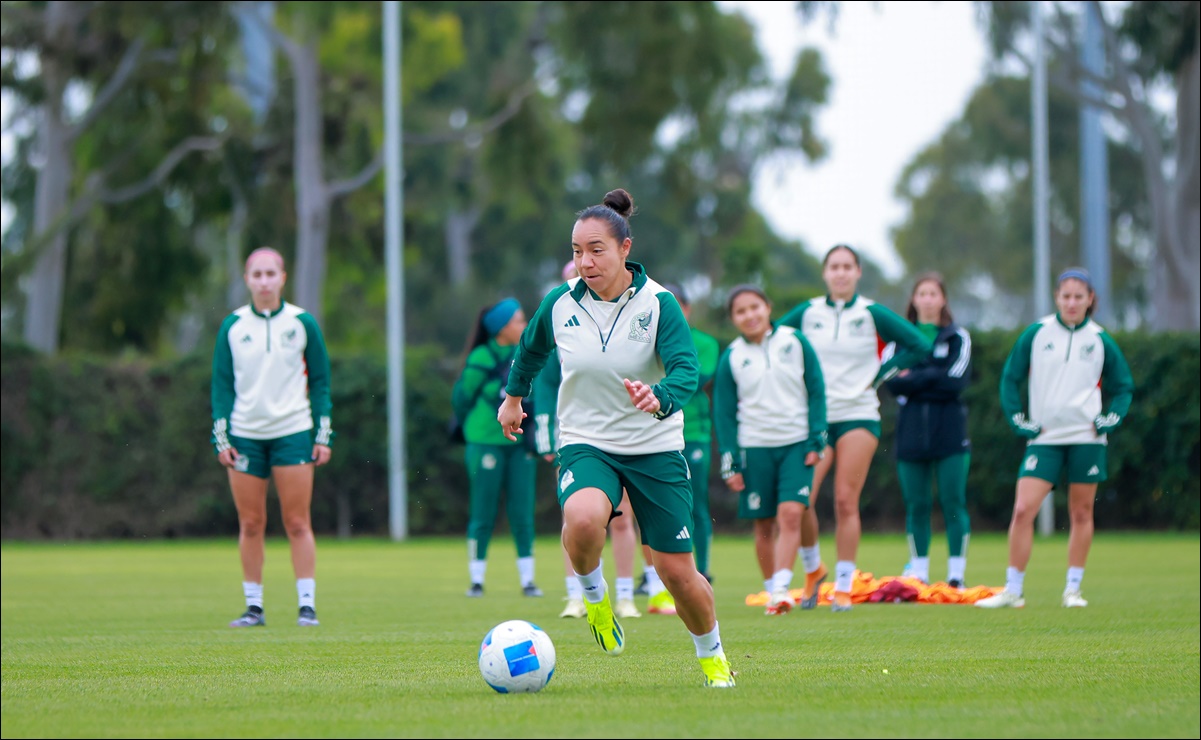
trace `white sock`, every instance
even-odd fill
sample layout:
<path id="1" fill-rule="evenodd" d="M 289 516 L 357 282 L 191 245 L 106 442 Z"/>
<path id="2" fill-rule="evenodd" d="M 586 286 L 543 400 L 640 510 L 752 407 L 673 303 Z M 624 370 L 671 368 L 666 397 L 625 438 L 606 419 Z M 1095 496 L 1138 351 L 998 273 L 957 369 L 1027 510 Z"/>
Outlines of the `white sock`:
<path id="1" fill-rule="evenodd" d="M 782 590 L 786 591 L 790 589 L 792 579 L 794 574 L 792 570 L 786 569 L 777 570 L 773 577 L 773 591 L 777 591 Z"/>
<path id="2" fill-rule="evenodd" d="M 262 610 L 263 604 L 263 587 L 261 583 L 243 582 L 242 586 L 247 607 L 255 606 Z"/>
<path id="3" fill-rule="evenodd" d="M 299 605 L 301 607 L 315 607 L 315 579 L 311 578 L 300 578 L 296 582 Z"/>
<path id="4" fill-rule="evenodd" d="M 567 596 L 570 599 L 583 599 L 583 591 L 577 576 L 576 575 L 566 576 L 565 581 Z"/>
<path id="5" fill-rule="evenodd" d="M 1006 583 L 1005 590 L 1020 597 L 1023 593 L 1024 583 L 1024 572 L 1012 567 L 1007 567 L 1006 572 Z"/>
<path id="6" fill-rule="evenodd" d="M 929 557 L 916 557 L 911 559 L 911 576 L 919 579 L 925 582 L 929 583 Z"/>
<path id="7" fill-rule="evenodd" d="M 534 582 L 535 567 L 533 556 L 521 557 L 517 558 L 517 567 L 519 572 L 519 576 L 522 586 L 528 586 Z"/>
<path id="8" fill-rule="evenodd" d="M 835 590 L 839 592 L 850 593 L 852 589 L 852 585 L 855 569 L 855 563 L 852 561 L 845 561 L 839 560 L 836 565 L 836 579 Z"/>
<path id="9" fill-rule="evenodd" d="M 1067 578 L 1065 591 L 1079 591 L 1084 573 L 1084 567 L 1069 567 L 1067 571 Z"/>
<path id="10" fill-rule="evenodd" d="M 710 657 L 715 655 L 724 654 L 721 645 L 719 630 L 719 625 L 715 622 L 714 628 L 708 633 L 704 635 L 692 635 L 696 649 L 696 653 L 698 658 Z"/>
<path id="11" fill-rule="evenodd" d="M 816 544 L 811 547 L 802 547 L 798 549 L 802 560 L 803 567 L 806 573 L 813 573 L 821 566 L 820 546 Z"/>
<path id="12" fill-rule="evenodd" d="M 665 588 L 654 566 L 644 566 L 644 572 L 647 578 L 647 588 L 648 596 L 652 597 L 665 590 Z"/>
<path id="13" fill-rule="evenodd" d="M 966 557 L 948 557 L 948 580 L 958 580 L 962 583 L 965 583 Z"/>
<path id="14" fill-rule="evenodd" d="M 634 581 L 633 577 L 618 577 L 616 580 L 616 591 L 618 600 L 628 599 L 632 601 L 634 594 Z"/>
<path id="15" fill-rule="evenodd" d="M 773 578 L 764 579 L 764 591 L 770 595 L 774 590 L 774 576 Z"/>
<path id="16" fill-rule="evenodd" d="M 486 565 L 486 561 L 472 559 L 469 563 L 469 569 L 470 579 L 472 584 L 483 584 L 485 579 Z"/>
<path id="17" fill-rule="evenodd" d="M 586 575 L 577 574 L 578 579 L 583 591 L 584 598 L 590 603 L 600 603 L 605 600 L 607 593 L 607 584 L 604 578 L 602 566 L 598 566 L 594 571 Z"/>

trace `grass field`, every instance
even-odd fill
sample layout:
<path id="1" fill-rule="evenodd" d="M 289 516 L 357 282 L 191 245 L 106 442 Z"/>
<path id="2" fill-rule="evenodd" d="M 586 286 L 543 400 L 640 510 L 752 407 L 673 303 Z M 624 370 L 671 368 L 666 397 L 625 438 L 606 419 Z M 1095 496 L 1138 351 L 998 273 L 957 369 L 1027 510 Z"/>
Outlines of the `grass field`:
<path id="1" fill-rule="evenodd" d="M 823 608 L 770 619 L 743 601 L 761 586 L 749 538 L 727 537 L 716 541 L 712 568 L 723 640 L 739 678 L 735 690 L 705 690 L 688 634 L 676 617 L 649 616 L 625 622 L 628 650 L 616 659 L 599 653 L 583 620 L 558 620 L 563 580 L 556 540 L 539 538 L 536 552 L 545 599 L 524 599 L 517 588 L 511 540 L 499 535 L 492 548 L 486 598 L 466 599 L 466 545 L 458 539 L 318 541 L 318 628 L 296 627 L 295 590 L 285 541 L 270 541 L 265 582 L 267 628 L 232 630 L 224 626 L 243 609 L 236 541 L 33 544 L 5 543 L 2 552 L 2 737 L 802 737 L 1199 737 L 1199 536 L 1100 532 L 1094 546 L 1083 588 L 1091 606 L 1073 611 L 1061 608 L 1066 538 L 1038 539 L 1026 581 L 1026 609 L 989 611 L 964 606 L 865 604 L 844 615 Z M 529 619 L 549 631 L 559 658 L 553 682 L 539 695 L 498 695 L 483 683 L 476 664 L 478 643 L 490 626 L 509 618 Z M 1003 535 L 973 536 L 968 582 L 1002 585 L 1006 557 Z M 880 575 L 897 575 L 907 555 L 902 535 L 866 536 L 859 565 Z M 945 547 L 931 552 L 932 576 L 944 576 Z M 833 542 L 823 539 L 823 556 L 832 567 Z"/>

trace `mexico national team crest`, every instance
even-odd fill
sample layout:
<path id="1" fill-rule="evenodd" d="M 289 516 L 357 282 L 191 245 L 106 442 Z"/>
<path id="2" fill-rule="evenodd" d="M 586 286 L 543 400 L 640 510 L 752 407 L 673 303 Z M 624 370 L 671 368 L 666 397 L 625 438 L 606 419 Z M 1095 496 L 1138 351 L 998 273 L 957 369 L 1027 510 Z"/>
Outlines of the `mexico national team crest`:
<path id="1" fill-rule="evenodd" d="M 650 328 L 652 320 L 652 312 L 644 312 L 635 316 L 631 321 L 629 339 L 635 341 L 647 343 L 651 343 L 651 333 Z"/>

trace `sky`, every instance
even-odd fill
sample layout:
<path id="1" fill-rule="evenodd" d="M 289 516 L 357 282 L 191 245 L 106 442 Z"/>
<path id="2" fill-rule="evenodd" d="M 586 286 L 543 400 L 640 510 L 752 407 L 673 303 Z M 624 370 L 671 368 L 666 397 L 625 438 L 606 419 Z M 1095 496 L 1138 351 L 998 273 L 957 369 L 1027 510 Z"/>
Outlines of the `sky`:
<path id="1" fill-rule="evenodd" d="M 972 2 L 842 2 L 833 35 L 824 15 L 802 27 L 792 1 L 721 1 L 722 9 L 740 11 L 756 24 L 758 40 L 776 80 L 786 79 L 798 51 L 806 45 L 820 49 L 832 82 L 831 99 L 817 116 L 817 128 L 830 147 L 827 158 L 815 166 L 798 157 L 775 157 L 755 174 L 753 201 L 779 235 L 802 239 L 818 257 L 836 243 L 848 243 L 874 259 L 892 280 L 902 277 L 902 268 L 888 231 L 905 219 L 905 209 L 891 194 L 904 165 L 960 115 L 973 88 L 983 79 L 986 54 L 984 38 L 976 25 Z"/>

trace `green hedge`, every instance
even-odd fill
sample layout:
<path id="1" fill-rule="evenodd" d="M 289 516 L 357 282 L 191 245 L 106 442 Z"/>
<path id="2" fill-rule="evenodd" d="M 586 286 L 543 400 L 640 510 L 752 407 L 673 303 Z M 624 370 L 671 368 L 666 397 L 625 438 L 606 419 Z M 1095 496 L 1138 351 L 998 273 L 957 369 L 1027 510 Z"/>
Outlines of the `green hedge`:
<path id="1" fill-rule="evenodd" d="M 86 357 L 45 358 L 19 345 L 4 344 L 0 366 L 0 536 L 21 539 L 233 535 L 238 525 L 225 477 L 209 446 L 209 357 L 193 356 L 170 362 Z M 1201 404 L 1198 389 L 1200 347 L 1197 335 L 1118 335 L 1136 381 L 1135 401 L 1126 423 L 1111 437 L 1110 478 L 1099 490 L 1095 519 L 1100 527 L 1197 530 L 1199 523 L 1199 465 Z M 313 508 L 315 529 L 321 534 L 388 533 L 387 419 L 386 367 L 377 357 L 334 357 L 332 370 L 336 436 L 333 462 L 318 472 Z M 444 444 L 456 361 L 434 346 L 406 348 L 406 418 L 410 531 L 415 534 L 459 534 L 466 530 L 468 496 L 461 448 Z M 973 453 L 968 500 L 976 530 L 1004 529 L 1011 510 L 1015 472 L 1023 444 L 1009 432 L 997 408 L 997 378 L 1015 332 L 981 332 L 974 335 L 974 378 L 968 394 Z M 884 397 L 884 437 L 862 498 L 865 529 L 901 529 L 904 514 L 891 451 L 896 404 Z M 537 522 L 540 533 L 557 532 L 560 522 L 550 467 L 540 464 Z M 736 517 L 736 499 L 714 475 L 712 507 L 718 530 L 747 531 Z M 818 510 L 830 522 L 832 505 L 828 482 Z M 1066 496 L 1056 492 L 1057 522 L 1066 523 Z M 282 533 L 274 501 L 270 506 L 269 532 Z"/>

